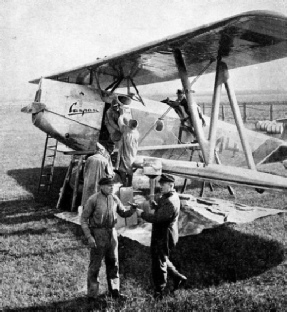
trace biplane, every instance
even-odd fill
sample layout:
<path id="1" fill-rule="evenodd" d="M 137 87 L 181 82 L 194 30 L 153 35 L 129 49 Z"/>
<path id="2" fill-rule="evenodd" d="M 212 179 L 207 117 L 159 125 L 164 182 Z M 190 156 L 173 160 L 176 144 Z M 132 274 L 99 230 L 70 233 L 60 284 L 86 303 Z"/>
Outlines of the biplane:
<path id="1" fill-rule="evenodd" d="M 282 161 L 285 157 L 284 153 L 286 144 L 283 140 L 271 138 L 263 134 L 253 132 L 245 129 L 241 116 L 235 93 L 229 78 L 232 69 L 271 61 L 287 57 L 287 18 L 280 14 L 264 11 L 253 11 L 244 13 L 152 42 L 121 53 L 99 59 L 92 63 L 30 81 L 39 85 L 34 102 L 21 110 L 32 114 L 32 120 L 35 126 L 72 149 L 84 153 L 94 151 L 96 142 L 105 140 L 104 121 L 105 112 L 115 99 L 121 107 L 121 114 L 128 119 L 134 118 L 138 121 L 140 136 L 139 155 L 161 158 L 163 171 L 186 178 L 192 178 L 205 181 L 254 187 L 258 189 L 287 190 L 287 178 L 256 171 L 256 162 L 270 158 L 271 154 L 280 147 L 284 147 L 280 155 Z M 166 103 L 142 98 L 138 90 L 139 86 L 176 80 L 180 78 L 187 101 L 189 113 L 189 123 L 193 125 L 196 136 L 202 155 L 202 162 L 169 159 L 166 155 L 192 147 L 190 132 L 181 128 L 181 122 L 176 112 Z M 198 114 L 197 106 L 189 77 L 197 77 L 208 73 L 215 73 L 211 117 L 205 117 L 207 126 L 203 127 Z M 235 125 L 228 124 L 218 119 L 223 86 L 225 87 L 234 117 Z M 242 163 L 246 168 L 241 168 L 220 163 L 220 153 L 232 156 L 234 162 Z M 143 159 L 139 156 L 135 163 L 140 167 Z M 115 92 L 124 88 L 128 91 L 124 94 Z"/>

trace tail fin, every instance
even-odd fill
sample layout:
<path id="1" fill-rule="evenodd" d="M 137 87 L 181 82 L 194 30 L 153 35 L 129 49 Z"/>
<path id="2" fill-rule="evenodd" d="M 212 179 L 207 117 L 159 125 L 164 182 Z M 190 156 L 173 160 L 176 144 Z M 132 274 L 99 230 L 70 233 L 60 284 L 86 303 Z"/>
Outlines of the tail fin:
<path id="1" fill-rule="evenodd" d="M 268 155 L 261 161 L 257 165 L 270 163 L 277 162 L 283 162 L 287 157 L 287 144 L 283 144 L 278 147 Z"/>

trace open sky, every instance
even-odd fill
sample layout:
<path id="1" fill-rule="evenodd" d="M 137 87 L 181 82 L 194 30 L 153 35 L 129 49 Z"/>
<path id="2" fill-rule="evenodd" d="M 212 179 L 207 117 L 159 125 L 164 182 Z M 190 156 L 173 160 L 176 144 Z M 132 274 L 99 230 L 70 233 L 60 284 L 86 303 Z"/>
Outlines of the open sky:
<path id="1" fill-rule="evenodd" d="M 287 15 L 287 0 L 151 0 L 20 0 L 0 0 L 0 46 L 1 92 L 0 99 L 29 99 L 37 87 L 27 83 L 31 79 L 78 66 L 94 61 L 98 57 L 120 52 L 157 39 L 234 15 L 251 10 L 270 10 Z M 287 90 L 287 59 L 270 64 L 250 67 L 234 72 L 235 87 L 242 89 L 254 89 L 263 88 Z M 199 90 L 213 89 L 212 82 L 207 77 L 196 85 Z M 163 91 L 165 87 L 159 86 L 153 86 L 148 90 Z M 146 86 L 143 91 L 147 90 Z"/>

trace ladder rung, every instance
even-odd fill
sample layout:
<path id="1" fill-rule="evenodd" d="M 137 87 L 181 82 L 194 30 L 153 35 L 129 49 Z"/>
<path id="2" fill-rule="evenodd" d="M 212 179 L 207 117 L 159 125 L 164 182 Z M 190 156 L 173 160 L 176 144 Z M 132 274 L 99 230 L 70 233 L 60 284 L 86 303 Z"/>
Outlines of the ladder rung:
<path id="1" fill-rule="evenodd" d="M 42 174 L 41 177 L 46 177 L 51 176 L 51 173 L 44 173 L 46 174 Z"/>
<path id="2" fill-rule="evenodd" d="M 49 185 L 47 184 L 40 184 L 40 187 L 44 188 L 42 187 L 47 187 Z"/>
<path id="3" fill-rule="evenodd" d="M 47 134 L 44 153 L 42 160 L 42 164 L 41 168 L 40 179 L 38 186 L 38 191 L 45 189 L 46 189 L 47 192 L 51 188 L 54 171 L 54 163 L 56 156 L 57 150 L 58 140 L 52 137 L 50 136 L 52 135 Z M 53 154 L 47 155 L 47 150 Z M 49 162 L 46 165 L 45 162 Z"/>
<path id="4" fill-rule="evenodd" d="M 41 174 L 41 177 L 48 177 L 52 175 L 52 172 L 45 172 Z"/>

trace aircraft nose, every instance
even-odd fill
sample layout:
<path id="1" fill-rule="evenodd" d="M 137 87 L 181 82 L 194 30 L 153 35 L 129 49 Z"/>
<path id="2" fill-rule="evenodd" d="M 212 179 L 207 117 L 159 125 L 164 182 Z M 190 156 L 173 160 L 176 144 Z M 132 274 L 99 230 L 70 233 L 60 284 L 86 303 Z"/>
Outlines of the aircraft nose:
<path id="1" fill-rule="evenodd" d="M 29 104 L 21 108 L 21 112 L 26 113 L 32 113 L 32 103 Z"/>

